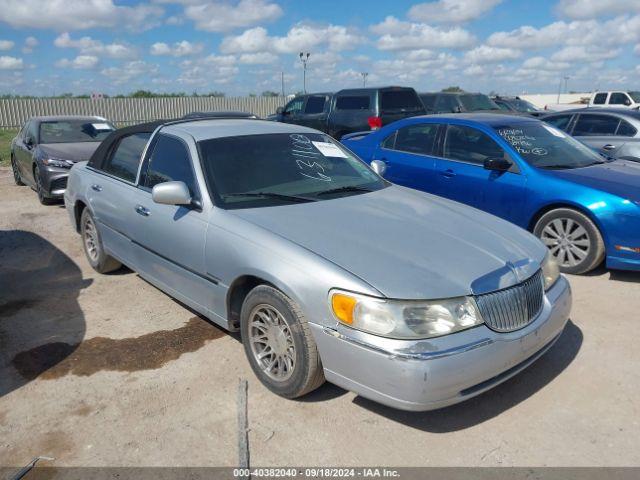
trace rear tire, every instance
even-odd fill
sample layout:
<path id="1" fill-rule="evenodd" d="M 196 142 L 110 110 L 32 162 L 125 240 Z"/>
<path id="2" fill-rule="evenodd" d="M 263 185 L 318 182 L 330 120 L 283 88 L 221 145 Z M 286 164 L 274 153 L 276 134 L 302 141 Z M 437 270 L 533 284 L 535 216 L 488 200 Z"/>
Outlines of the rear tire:
<path id="1" fill-rule="evenodd" d="M 102 274 L 111 272 L 120 268 L 122 264 L 112 257 L 106 254 L 104 250 L 100 234 L 97 228 L 95 220 L 89 209 L 87 207 L 82 211 L 80 224 L 84 250 L 87 258 L 93 269 Z"/>
<path id="2" fill-rule="evenodd" d="M 539 219 L 534 228 L 534 234 L 549 248 L 550 252 L 556 259 L 563 273 L 576 274 L 581 274 L 591 271 L 602 263 L 605 255 L 605 246 L 601 235 L 597 227 L 587 216 L 580 212 L 569 208 L 560 208 L 548 212 Z"/>
<path id="3" fill-rule="evenodd" d="M 11 163 L 14 179 L 15 184 L 18 186 L 23 186 L 25 185 L 22 180 L 21 175 L 15 161 L 14 155 L 12 153 L 11 155 Z"/>
<path id="4" fill-rule="evenodd" d="M 241 334 L 245 353 L 254 372 L 260 381 L 270 390 L 280 396 L 291 399 L 299 397 L 316 389 L 325 381 L 320 357 L 308 324 L 299 306 L 277 289 L 266 285 L 260 285 L 252 290 L 244 300 L 241 312 Z"/>

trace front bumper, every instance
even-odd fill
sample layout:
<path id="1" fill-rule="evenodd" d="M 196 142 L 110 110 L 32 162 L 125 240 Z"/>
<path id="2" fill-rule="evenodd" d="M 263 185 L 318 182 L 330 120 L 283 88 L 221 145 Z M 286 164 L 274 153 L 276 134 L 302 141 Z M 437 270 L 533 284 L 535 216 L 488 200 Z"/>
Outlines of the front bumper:
<path id="1" fill-rule="evenodd" d="M 549 349 L 561 334 L 568 320 L 572 301 L 570 286 L 565 277 L 561 276 L 554 286 L 546 293 L 542 311 L 534 321 L 523 329 L 507 333 L 497 333 L 483 325 L 461 332 L 437 338 L 413 341 L 387 339 L 339 326 L 329 328 L 311 324 L 323 363 L 325 376 L 328 381 L 377 402 L 399 409 L 418 411 L 432 410 L 457 403 L 477 395 L 501 383 L 526 368 Z"/>
<path id="2" fill-rule="evenodd" d="M 69 169 L 67 169 L 56 167 L 40 167 L 40 173 L 43 187 L 45 191 L 45 195 L 52 198 L 62 198 L 63 195 L 66 189 L 67 181 L 69 174 Z"/>

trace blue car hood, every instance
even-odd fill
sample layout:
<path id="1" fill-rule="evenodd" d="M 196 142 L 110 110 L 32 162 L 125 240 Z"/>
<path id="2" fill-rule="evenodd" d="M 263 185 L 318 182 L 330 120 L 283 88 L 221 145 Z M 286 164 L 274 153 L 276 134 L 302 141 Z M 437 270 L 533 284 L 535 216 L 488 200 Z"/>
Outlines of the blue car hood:
<path id="1" fill-rule="evenodd" d="M 391 186 L 378 191 L 316 202 L 273 207 L 233 210 L 234 214 L 328 260 L 360 278 L 389 298 L 412 299 L 442 298 L 485 293 L 514 285 L 534 274 L 538 270 L 547 250 L 541 242 L 523 229 L 498 218 L 465 205 L 404 187 Z"/>
<path id="2" fill-rule="evenodd" d="M 587 167 L 568 170 L 547 170 L 546 172 L 558 178 L 599 190 L 627 199 L 638 202 L 640 199 L 640 163 L 631 161 L 621 160 L 617 160 L 612 162 Z"/>

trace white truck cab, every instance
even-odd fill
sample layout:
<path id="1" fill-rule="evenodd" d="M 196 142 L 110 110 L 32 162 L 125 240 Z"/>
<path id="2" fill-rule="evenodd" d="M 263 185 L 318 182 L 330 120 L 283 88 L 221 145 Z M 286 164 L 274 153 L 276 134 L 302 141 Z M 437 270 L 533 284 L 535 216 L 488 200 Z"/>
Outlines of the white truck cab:
<path id="1" fill-rule="evenodd" d="M 589 107 L 606 107 L 623 108 L 636 109 L 640 108 L 640 91 L 603 91 L 601 92 L 594 92 L 591 97 L 589 103 Z"/>

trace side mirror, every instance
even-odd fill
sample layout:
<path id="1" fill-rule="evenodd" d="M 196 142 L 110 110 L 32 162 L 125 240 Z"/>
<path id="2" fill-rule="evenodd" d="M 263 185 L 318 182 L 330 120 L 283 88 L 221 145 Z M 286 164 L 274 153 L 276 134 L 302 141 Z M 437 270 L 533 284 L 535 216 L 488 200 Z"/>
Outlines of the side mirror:
<path id="1" fill-rule="evenodd" d="M 25 145 L 29 148 L 33 147 L 34 145 L 34 141 L 32 137 L 25 137 L 24 142 Z"/>
<path id="2" fill-rule="evenodd" d="M 629 106 L 632 104 L 631 100 L 627 98 L 627 99 L 624 100 L 624 105 Z"/>
<path id="3" fill-rule="evenodd" d="M 192 200 L 189 190 L 185 183 L 181 181 L 171 181 L 169 182 L 165 182 L 155 185 L 152 190 L 152 198 L 155 203 L 171 205 L 190 205 Z"/>
<path id="4" fill-rule="evenodd" d="M 457 106 L 452 109 L 453 111 L 453 113 L 462 113 L 462 108 L 459 106 Z"/>
<path id="5" fill-rule="evenodd" d="M 380 176 L 383 176 L 386 171 L 387 166 L 385 162 L 378 160 L 372 160 L 370 164 L 371 168 Z"/>
<path id="6" fill-rule="evenodd" d="M 284 108 L 282 107 L 278 107 L 276 110 L 276 114 L 279 115 L 283 115 L 284 111 Z"/>
<path id="7" fill-rule="evenodd" d="M 503 158 L 487 158 L 484 162 L 484 169 L 503 172 L 507 171 L 511 168 L 512 164 L 510 161 Z"/>

